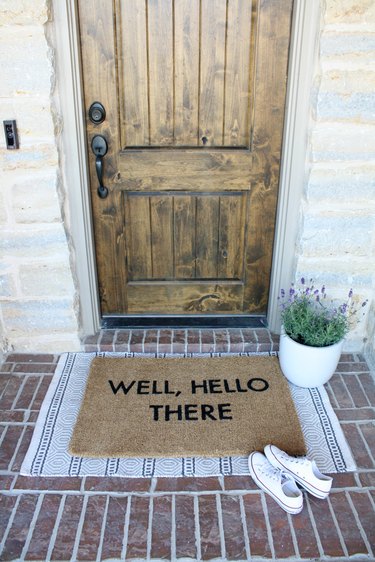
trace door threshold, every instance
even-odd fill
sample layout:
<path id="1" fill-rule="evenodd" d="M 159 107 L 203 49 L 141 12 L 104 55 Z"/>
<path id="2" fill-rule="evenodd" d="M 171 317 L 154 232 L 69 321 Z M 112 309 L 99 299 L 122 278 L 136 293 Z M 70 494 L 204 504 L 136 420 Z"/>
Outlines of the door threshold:
<path id="1" fill-rule="evenodd" d="M 189 316 L 169 315 L 140 316 L 134 315 L 107 315 L 103 316 L 101 325 L 102 329 L 115 329 L 130 328 L 137 329 L 154 328 L 158 329 L 179 328 L 241 328 L 267 328 L 267 320 L 265 315 L 232 315 L 228 316 L 206 315 L 193 315 Z"/>

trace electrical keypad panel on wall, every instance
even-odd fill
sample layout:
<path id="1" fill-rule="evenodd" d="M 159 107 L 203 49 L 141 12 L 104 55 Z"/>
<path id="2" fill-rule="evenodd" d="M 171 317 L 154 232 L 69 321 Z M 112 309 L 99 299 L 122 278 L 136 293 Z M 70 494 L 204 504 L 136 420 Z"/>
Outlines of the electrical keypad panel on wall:
<path id="1" fill-rule="evenodd" d="M 19 143 L 17 131 L 16 122 L 15 120 L 3 120 L 5 136 L 6 146 L 8 150 L 18 149 L 19 147 Z"/>

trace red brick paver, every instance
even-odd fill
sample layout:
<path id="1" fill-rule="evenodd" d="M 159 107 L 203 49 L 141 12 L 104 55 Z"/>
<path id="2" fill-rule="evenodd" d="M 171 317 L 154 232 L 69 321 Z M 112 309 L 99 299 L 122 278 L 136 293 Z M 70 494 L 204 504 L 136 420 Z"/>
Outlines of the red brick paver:
<path id="1" fill-rule="evenodd" d="M 297 516 L 286 515 L 271 498 L 260 491 L 249 476 L 236 476 L 201 478 L 160 478 L 144 479 L 87 477 L 83 478 L 32 478 L 18 475 L 41 405 L 59 357 L 50 354 L 29 354 L 13 353 L 8 355 L 0 370 L 0 561 L 42 560 L 58 561 L 131 560 L 211 560 L 236 561 L 265 559 L 299 561 L 306 560 L 375 561 L 375 465 L 375 378 L 360 354 L 342 354 L 337 371 L 326 388 L 357 463 L 357 472 L 333 475 L 333 489 L 328 499 L 322 501 L 305 494 L 304 510 Z M 219 330 L 107 330 L 84 340 L 85 351 L 131 351 L 157 353 L 270 351 L 278 349 L 278 338 L 263 329 L 237 329 Z"/>
<path id="2" fill-rule="evenodd" d="M 75 540 L 78 533 L 78 528 L 84 501 L 83 496 L 69 496 L 64 497 L 63 511 L 60 518 L 56 537 L 54 542 L 52 556 L 52 560 L 57 561 L 70 560 L 73 555 Z"/>
<path id="3" fill-rule="evenodd" d="M 113 558 L 120 558 L 124 547 L 125 537 L 125 528 L 126 516 L 128 505 L 128 497 L 109 497 L 109 498 L 107 515 L 102 547 L 101 556 L 102 560 Z"/>
<path id="4" fill-rule="evenodd" d="M 177 558 L 188 557 L 195 559 L 197 555 L 196 540 L 196 529 L 194 507 L 194 496 L 176 495 L 175 498 L 175 518 L 176 556 Z"/>

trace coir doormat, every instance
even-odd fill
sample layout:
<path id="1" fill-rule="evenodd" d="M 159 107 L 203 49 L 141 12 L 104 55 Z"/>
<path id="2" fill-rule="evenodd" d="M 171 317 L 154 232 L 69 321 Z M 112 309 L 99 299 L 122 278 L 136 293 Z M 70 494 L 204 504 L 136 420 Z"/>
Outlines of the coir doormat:
<path id="1" fill-rule="evenodd" d="M 256 450 L 262 450 L 268 443 L 272 443 L 292 455 L 301 455 L 306 453 L 303 435 L 287 382 L 281 371 L 276 357 L 262 356 L 187 358 L 123 358 L 96 357 L 92 363 L 83 400 L 70 444 L 70 454 L 88 457 L 126 457 L 145 456 L 160 457 L 240 455 Z"/>
<path id="2" fill-rule="evenodd" d="M 69 353 L 61 356 L 54 375 L 42 405 L 29 448 L 21 467 L 20 473 L 25 476 L 48 477 L 73 477 L 100 476 L 138 478 L 143 477 L 199 477 L 235 475 L 249 475 L 247 458 L 249 454 L 208 457 L 199 456 L 163 457 L 139 456 L 128 458 L 93 458 L 71 455 L 68 450 L 73 430 L 83 398 L 91 364 L 95 357 L 134 358 L 143 354 L 104 352 L 106 353 Z M 315 460 L 321 471 L 329 473 L 347 472 L 355 470 L 356 466 L 336 416 L 330 403 L 327 393 L 323 387 L 308 389 L 290 385 L 289 386 L 306 442 L 308 457 Z M 277 355 L 273 352 L 258 355 Z M 126 433 L 126 428 L 119 428 L 122 432 Z M 244 354 L 249 357 L 255 354 Z M 156 357 L 150 354 L 146 357 Z"/>

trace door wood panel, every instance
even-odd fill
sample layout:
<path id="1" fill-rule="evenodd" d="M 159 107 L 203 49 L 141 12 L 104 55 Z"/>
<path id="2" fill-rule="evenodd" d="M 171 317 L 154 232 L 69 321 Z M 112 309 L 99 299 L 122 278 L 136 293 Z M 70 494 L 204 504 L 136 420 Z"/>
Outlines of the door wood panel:
<path id="1" fill-rule="evenodd" d="M 129 314 L 158 314 L 161 307 L 164 314 L 216 314 L 241 313 L 244 288 L 242 282 L 222 283 L 203 282 L 191 283 L 181 282 L 177 285 L 173 283 L 156 281 L 153 285 L 152 294 L 147 284 L 140 282 L 130 282 L 128 287 L 129 297 Z"/>
<path id="2" fill-rule="evenodd" d="M 93 218 L 102 314 L 265 314 L 267 307 L 276 209 L 286 90 L 288 54 L 293 0 L 114 0 L 108 3 L 97 0 L 78 0 L 84 93 L 87 110 L 94 101 L 100 101 L 106 109 L 106 119 L 100 125 L 87 121 Z M 107 140 L 109 148 L 104 160 L 104 182 L 109 191 L 107 199 L 98 198 L 95 160 L 90 148 L 92 137 L 101 133 Z"/>
<path id="3" fill-rule="evenodd" d="M 250 49 L 252 16 L 252 1 L 244 0 L 124 0 L 116 3 L 115 15 L 119 69 L 121 125 L 121 147 L 152 146 L 248 146 L 250 141 L 251 89 L 251 72 L 254 49 Z"/>
<path id="4" fill-rule="evenodd" d="M 142 194 L 131 192 L 125 194 L 124 210 L 126 214 L 124 218 L 128 244 L 127 252 L 128 276 L 130 281 L 158 279 L 170 280 L 199 279 L 241 279 L 243 274 L 244 251 L 244 226 L 248 197 L 247 193 L 196 194 L 188 195 L 184 193 Z M 139 253 L 139 247 L 146 251 Z"/>

